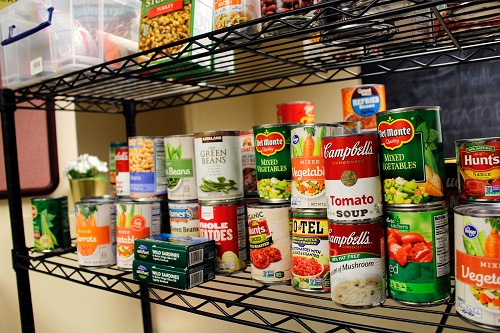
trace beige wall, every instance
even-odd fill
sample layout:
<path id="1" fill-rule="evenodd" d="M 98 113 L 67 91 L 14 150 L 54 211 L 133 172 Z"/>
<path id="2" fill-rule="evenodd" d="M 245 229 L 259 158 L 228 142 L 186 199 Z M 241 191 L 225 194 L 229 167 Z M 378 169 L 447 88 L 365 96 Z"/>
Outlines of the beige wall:
<path id="1" fill-rule="evenodd" d="M 255 125 L 276 122 L 276 103 L 304 100 L 313 101 L 316 105 L 316 122 L 341 121 L 340 88 L 353 85 L 357 82 L 348 81 L 343 83 L 325 84 L 195 104 L 182 108 L 144 113 L 137 116 L 137 135 L 168 135 L 220 129 L 249 129 Z M 40 332 L 63 333 L 114 332 L 142 332 L 140 301 L 87 287 L 34 272 L 30 272 L 36 330 Z M 125 141 L 125 129 L 123 116 L 117 115 L 91 114 L 64 112 L 56 112 L 59 165 L 61 171 L 66 161 L 83 152 L 94 154 L 105 160 L 108 158 L 108 146 L 111 141 Z M 20 332 L 20 324 L 15 277 L 10 258 L 12 246 L 7 200 L 0 200 L 0 259 L 3 269 L 0 279 L 0 332 L 13 333 Z M 258 332 L 258 330 L 223 322 L 170 309 L 163 306 L 152 305 L 154 332 L 186 332 L 217 330 L 231 330 L 239 332 Z M 30 199 L 26 197 L 23 201 L 23 214 L 25 221 L 25 232 L 28 246 L 33 246 Z M 61 174 L 61 182 L 54 195 L 70 195 L 68 180 Z M 70 217 L 72 211 L 70 200 Z M 74 237 L 74 226 L 72 232 Z"/>

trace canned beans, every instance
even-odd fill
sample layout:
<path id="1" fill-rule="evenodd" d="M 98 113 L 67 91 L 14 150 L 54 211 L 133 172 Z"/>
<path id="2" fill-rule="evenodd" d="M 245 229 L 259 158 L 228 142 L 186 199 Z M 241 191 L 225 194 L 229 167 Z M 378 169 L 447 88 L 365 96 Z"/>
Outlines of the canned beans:
<path id="1" fill-rule="evenodd" d="M 130 172 L 154 172 L 154 146 L 153 139 L 145 138 L 129 138 L 129 147 L 138 146 L 137 148 L 129 148 L 129 168 Z"/>

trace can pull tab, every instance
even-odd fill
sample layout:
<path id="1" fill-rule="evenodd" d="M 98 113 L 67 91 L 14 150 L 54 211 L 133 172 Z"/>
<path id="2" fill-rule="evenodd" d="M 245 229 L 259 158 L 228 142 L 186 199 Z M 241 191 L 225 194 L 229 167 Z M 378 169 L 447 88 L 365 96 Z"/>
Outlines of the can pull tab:
<path id="1" fill-rule="evenodd" d="M 48 19 L 37 26 L 31 29 L 21 33 L 17 36 L 13 36 L 15 27 L 17 26 L 13 25 L 9 26 L 9 37 L 1 42 L 0 44 L 3 46 L 7 45 L 27 37 L 51 25 L 52 18 L 52 14 L 54 10 L 53 6 L 47 9 L 48 13 Z"/>

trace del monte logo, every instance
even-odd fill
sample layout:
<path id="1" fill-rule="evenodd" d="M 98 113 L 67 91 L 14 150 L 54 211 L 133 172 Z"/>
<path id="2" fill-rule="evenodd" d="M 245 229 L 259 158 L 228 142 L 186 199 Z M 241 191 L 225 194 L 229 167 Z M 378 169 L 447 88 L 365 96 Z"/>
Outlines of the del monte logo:
<path id="1" fill-rule="evenodd" d="M 415 131 L 412 123 L 405 119 L 394 119 L 390 116 L 386 121 L 382 121 L 378 126 L 378 131 L 381 143 L 385 148 L 393 150 L 400 147 L 404 144 L 410 142 L 414 137 Z"/>
<path id="2" fill-rule="evenodd" d="M 281 133 L 277 132 L 270 132 L 267 130 L 263 133 L 257 133 L 255 140 L 255 145 L 257 152 L 258 152 L 265 156 L 271 156 L 285 148 L 285 138 Z"/>

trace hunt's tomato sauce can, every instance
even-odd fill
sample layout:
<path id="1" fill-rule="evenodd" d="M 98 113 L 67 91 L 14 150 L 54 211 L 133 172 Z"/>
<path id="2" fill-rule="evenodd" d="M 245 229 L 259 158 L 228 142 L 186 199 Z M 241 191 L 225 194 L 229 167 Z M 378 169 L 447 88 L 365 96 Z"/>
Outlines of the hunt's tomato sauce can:
<path id="1" fill-rule="evenodd" d="M 280 123 L 298 122 L 303 124 L 314 123 L 315 121 L 315 110 L 314 103 L 307 101 L 299 101 L 295 102 L 283 103 L 277 105 L 277 122 Z"/>
<path id="2" fill-rule="evenodd" d="M 500 326 L 500 236 L 500 204 L 471 204 L 470 205 L 456 206 L 454 210 L 455 236 L 455 250 L 456 254 L 455 267 L 455 306 L 457 314 L 466 321 L 486 328 L 499 330 Z"/>
<path id="3" fill-rule="evenodd" d="M 382 216 L 382 198 L 378 159 L 378 138 L 376 133 L 363 133 L 352 135 L 343 135 L 332 137 L 327 137 L 322 140 L 322 149 L 325 162 L 327 213 L 328 219 L 336 221 L 353 221 L 374 219 Z"/>
<path id="4" fill-rule="evenodd" d="M 500 203 L 500 138 L 496 137 L 490 138 L 483 138 L 459 140 L 455 141 L 456 154 L 458 173 L 458 181 L 459 197 L 466 200 L 481 201 L 498 200 Z"/>
<path id="5" fill-rule="evenodd" d="M 251 269 L 251 275 L 253 280 L 265 284 L 289 284 L 292 276 L 291 273 L 292 264 L 291 249 L 291 224 L 290 205 L 286 203 L 277 204 L 259 203 L 248 203 L 247 208 L 248 232 L 249 238 Z"/>

